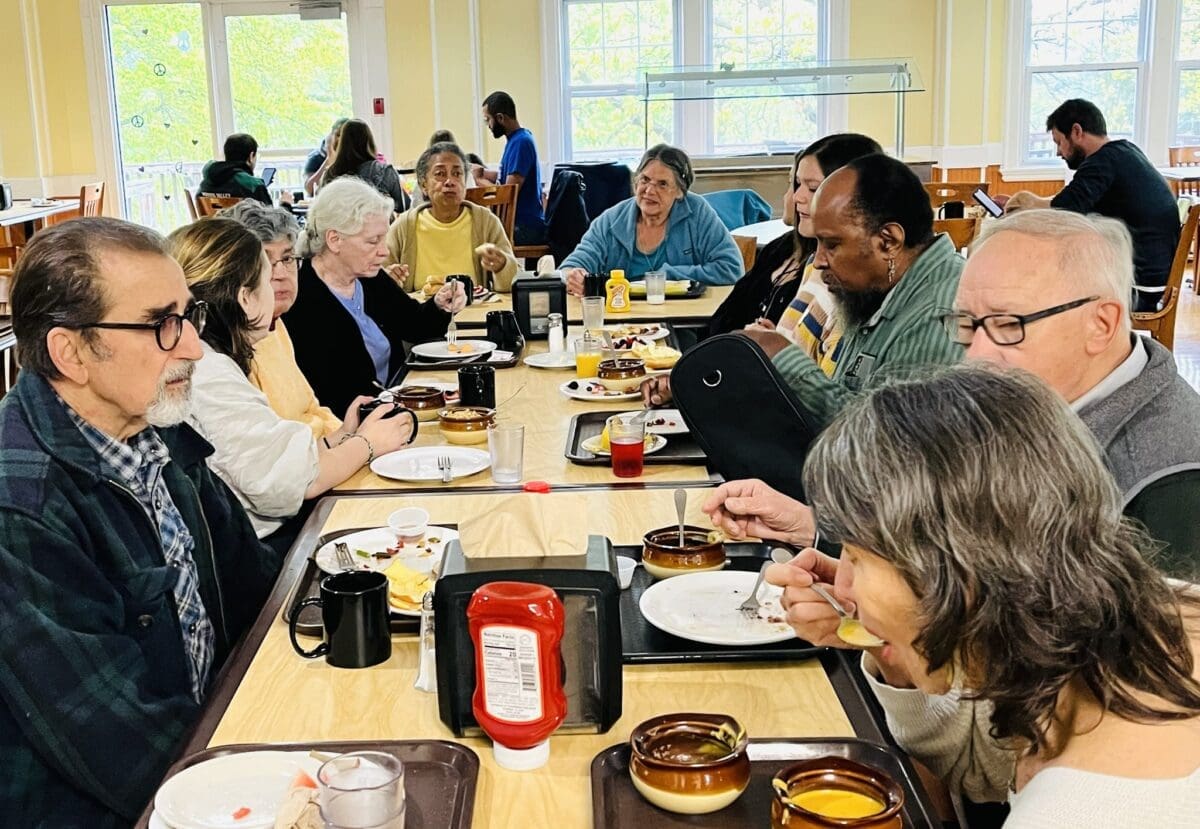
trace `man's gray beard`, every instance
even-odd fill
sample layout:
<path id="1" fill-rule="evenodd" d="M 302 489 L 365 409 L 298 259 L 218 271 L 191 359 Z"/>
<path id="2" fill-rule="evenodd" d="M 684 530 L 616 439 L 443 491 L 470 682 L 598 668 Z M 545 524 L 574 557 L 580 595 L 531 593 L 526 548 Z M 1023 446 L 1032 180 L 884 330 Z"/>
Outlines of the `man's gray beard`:
<path id="1" fill-rule="evenodd" d="M 195 364 L 189 361 L 179 367 L 165 371 L 159 380 L 155 397 L 147 407 L 145 418 L 150 425 L 157 427 L 167 427 L 174 426 L 184 421 L 190 412 L 191 402 L 190 394 L 191 390 L 190 380 Z M 181 379 L 188 379 L 188 385 L 182 393 L 168 391 L 166 387 L 167 383 Z"/>
<path id="2" fill-rule="evenodd" d="M 842 290 L 834 290 L 830 291 L 835 303 L 835 316 L 844 328 L 859 328 L 868 322 L 881 307 L 888 292 L 870 289 L 862 292 L 849 292 Z"/>

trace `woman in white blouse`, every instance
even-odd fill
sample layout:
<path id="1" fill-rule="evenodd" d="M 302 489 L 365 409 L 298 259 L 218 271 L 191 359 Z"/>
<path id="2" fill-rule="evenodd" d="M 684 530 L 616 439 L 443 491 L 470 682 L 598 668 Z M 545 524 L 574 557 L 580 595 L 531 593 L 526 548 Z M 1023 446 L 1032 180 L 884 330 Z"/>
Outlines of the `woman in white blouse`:
<path id="1" fill-rule="evenodd" d="M 807 548 L 790 564 L 769 569 L 767 579 L 785 587 L 784 605 L 797 634 L 817 644 L 838 645 L 836 617 L 809 587 L 815 581 L 827 582 L 884 644 L 864 653 L 863 665 L 898 742 L 948 783 L 952 794 L 1010 803 L 1006 829 L 1055 829 L 1059 827 L 1180 829 L 1200 825 L 1200 596 L 1194 586 L 1170 581 L 1153 567 L 1154 544 L 1122 516 L 1120 495 L 1086 427 L 1050 389 L 1027 373 L 965 366 L 924 379 L 884 386 L 844 413 L 822 434 L 805 462 L 804 482 L 823 535 L 843 542 L 841 562 Z M 742 525 L 761 537 L 789 538 L 802 528 L 801 513 L 783 496 L 762 491 L 761 482 L 735 482 L 722 487 L 705 506 L 720 526 Z"/>
<path id="2" fill-rule="evenodd" d="M 414 437 L 416 420 L 409 411 L 384 420 L 391 407 L 382 405 L 358 423 L 356 399 L 336 440 L 317 441 L 308 425 L 279 417 L 248 377 L 255 345 L 267 335 L 273 315 L 274 301 L 270 263 L 258 238 L 242 224 L 229 218 L 208 218 L 178 230 L 169 237 L 172 255 L 180 263 L 194 297 L 208 302 L 209 314 L 202 345 L 204 353 L 193 374 L 191 425 L 215 447 L 209 464 L 234 492 L 247 511 L 259 537 L 286 549 L 299 522 L 284 523 L 300 513 L 304 502 L 343 482 L 376 456 L 401 448 Z"/>

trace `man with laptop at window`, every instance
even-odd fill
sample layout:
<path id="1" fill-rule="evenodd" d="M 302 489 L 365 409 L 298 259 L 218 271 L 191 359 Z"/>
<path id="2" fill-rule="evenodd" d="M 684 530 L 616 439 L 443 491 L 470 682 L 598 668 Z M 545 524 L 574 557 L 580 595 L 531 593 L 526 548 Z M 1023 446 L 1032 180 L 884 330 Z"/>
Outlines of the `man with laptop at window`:
<path id="1" fill-rule="evenodd" d="M 264 168 L 263 177 L 254 176 L 258 147 L 257 141 L 250 134 L 236 133 L 227 137 L 224 144 L 224 161 L 211 160 L 203 169 L 203 176 L 197 195 L 207 195 L 252 198 L 269 206 L 273 203 L 268 188 L 275 172 L 274 168 Z"/>
<path id="2" fill-rule="evenodd" d="M 1123 221 L 1132 235 L 1135 272 L 1134 311 L 1153 311 L 1160 303 L 1180 235 L 1180 219 L 1176 201 L 1162 176 L 1137 146 L 1125 139 L 1109 139 L 1104 116 L 1092 102 L 1070 98 L 1047 117 L 1046 127 L 1055 142 L 1058 154 L 1075 173 L 1071 182 L 1053 198 L 1041 198 L 1027 191 L 1016 192 L 1004 205 L 1007 213 L 1033 208 L 1056 208 L 1084 214 L 1096 213 Z"/>

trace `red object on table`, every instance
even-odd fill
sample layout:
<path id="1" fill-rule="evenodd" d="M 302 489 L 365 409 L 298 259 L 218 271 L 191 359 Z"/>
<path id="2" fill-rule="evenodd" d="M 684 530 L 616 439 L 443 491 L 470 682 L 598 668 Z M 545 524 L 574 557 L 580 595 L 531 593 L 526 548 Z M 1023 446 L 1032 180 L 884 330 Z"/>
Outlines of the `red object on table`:
<path id="1" fill-rule="evenodd" d="M 640 437 L 628 442 L 618 439 L 611 439 L 611 453 L 613 474 L 617 477 L 628 478 L 639 477 L 643 474 L 644 444 Z"/>
<path id="2" fill-rule="evenodd" d="M 566 714 L 566 700 L 563 690 L 560 646 L 564 629 L 564 609 L 556 593 L 549 587 L 522 582 L 500 581 L 483 585 L 475 591 L 467 607 L 468 628 L 475 648 L 476 689 L 472 699 L 474 719 L 493 741 L 496 763 L 508 769 L 527 770 L 543 766 L 549 757 L 549 737 L 562 723 Z"/>
<path id="3" fill-rule="evenodd" d="M 548 482 L 539 480 L 526 482 L 523 486 L 523 490 L 527 492 L 544 493 L 550 492 L 551 486 Z"/>

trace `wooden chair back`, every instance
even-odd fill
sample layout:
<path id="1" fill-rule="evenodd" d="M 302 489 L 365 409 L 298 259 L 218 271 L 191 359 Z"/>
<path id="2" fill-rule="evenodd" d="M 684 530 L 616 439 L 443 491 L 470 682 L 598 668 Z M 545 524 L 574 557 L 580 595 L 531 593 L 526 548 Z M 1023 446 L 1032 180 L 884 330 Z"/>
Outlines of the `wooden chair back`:
<path id="1" fill-rule="evenodd" d="M 1178 146 L 1169 148 L 1169 167 L 1196 166 L 1200 165 L 1200 146 Z"/>
<path id="2" fill-rule="evenodd" d="M 221 210 L 230 207 L 242 201 L 243 197 L 220 196 L 200 194 L 195 197 L 195 205 L 198 218 L 208 217 L 214 215 Z"/>
<path id="3" fill-rule="evenodd" d="M 743 260 L 743 273 L 748 273 L 753 266 L 756 259 L 757 251 L 757 238 L 750 236 L 733 235 L 732 237 L 740 252 Z"/>
<path id="4" fill-rule="evenodd" d="M 467 201 L 489 208 L 497 217 L 500 221 L 511 244 L 515 218 L 515 206 L 518 187 L 513 184 L 504 184 L 467 188 L 465 197 Z"/>
<path id="5" fill-rule="evenodd" d="M 84 185 L 77 196 L 75 194 L 50 197 L 56 200 L 71 201 L 78 200 L 79 205 L 78 209 L 57 214 L 45 220 L 45 225 L 48 226 L 79 217 L 93 217 L 102 215 L 105 183 L 101 181 Z"/>
<path id="6" fill-rule="evenodd" d="M 1193 204 L 1189 209 L 1182 230 L 1163 295 L 1161 308 L 1155 311 L 1135 312 L 1132 315 L 1134 329 L 1147 331 L 1151 337 L 1169 349 L 1173 348 L 1174 333 L 1177 312 L 1181 294 L 1183 277 L 1189 254 L 1200 224 L 1200 204 Z"/>
<path id="7" fill-rule="evenodd" d="M 934 232 L 939 234 L 944 233 L 949 236 L 956 250 L 960 251 L 969 246 L 974 239 L 977 232 L 979 219 L 974 218 L 965 218 L 961 219 L 938 219 L 933 222 Z"/>
<path id="8" fill-rule="evenodd" d="M 986 193 L 988 189 L 988 182 L 926 182 L 924 186 L 930 198 L 931 205 L 935 210 L 943 204 L 949 201 L 961 201 L 968 206 L 972 201 L 972 193 L 977 189 L 981 189 Z"/>

